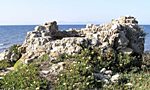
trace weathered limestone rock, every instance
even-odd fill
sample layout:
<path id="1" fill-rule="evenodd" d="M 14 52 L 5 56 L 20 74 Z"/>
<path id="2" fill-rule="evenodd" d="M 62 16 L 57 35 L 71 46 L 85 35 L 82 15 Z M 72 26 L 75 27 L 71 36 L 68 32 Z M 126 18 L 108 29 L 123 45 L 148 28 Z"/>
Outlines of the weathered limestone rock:
<path id="1" fill-rule="evenodd" d="M 121 48 L 123 49 L 119 50 L 125 54 L 128 54 L 129 55 L 133 53 L 133 50 L 130 48 Z"/>
<path id="2" fill-rule="evenodd" d="M 56 79 L 58 74 L 63 70 L 65 65 L 66 65 L 66 62 L 61 62 L 54 64 L 50 65 L 49 62 L 43 62 L 45 63 L 41 63 L 39 69 L 40 67 L 40 76 L 45 77 L 47 80 L 55 82 Z"/>
<path id="3" fill-rule="evenodd" d="M 106 84 L 106 85 L 111 83 L 115 83 L 119 78 L 120 75 L 117 73 L 114 75 L 113 75 L 111 70 L 106 70 L 106 68 L 102 68 L 99 73 L 94 73 L 94 77 L 98 80 L 100 80 Z"/>
<path id="4" fill-rule="evenodd" d="M 111 82 L 115 82 L 118 81 L 120 75 L 118 73 L 114 75 L 111 77 Z"/>
<path id="5" fill-rule="evenodd" d="M 40 57 L 41 55 L 46 53 L 49 54 L 50 58 L 55 58 L 60 55 L 65 53 L 68 54 L 72 54 L 79 53 L 82 49 L 83 45 L 85 47 L 97 47 L 101 48 L 101 50 L 106 52 L 111 48 L 116 52 L 122 52 L 126 54 L 130 54 L 134 53 L 138 54 L 142 54 L 144 50 L 144 33 L 143 31 L 138 24 L 138 22 L 135 17 L 129 16 L 125 16 L 127 17 L 121 17 L 117 20 L 112 20 L 112 22 L 110 23 L 99 25 L 89 24 L 85 27 L 87 28 L 82 28 L 81 30 L 77 30 L 75 29 L 63 31 L 59 31 L 58 26 L 56 21 L 50 22 L 46 22 L 45 24 L 41 25 L 35 27 L 34 31 L 32 31 L 28 32 L 25 40 L 19 50 L 21 51 L 22 55 L 21 59 L 26 59 L 27 61 L 31 59 L 31 57 Z M 8 56 L 12 56 L 9 58 L 14 58 L 14 54 L 12 52 L 12 54 Z M 3 56 L 7 56 L 3 54 L 2 54 L 0 58 L 3 59 Z"/>
<path id="6" fill-rule="evenodd" d="M 88 24 L 87 23 L 86 28 L 92 28 L 93 26 L 93 24 Z"/>
<path id="7" fill-rule="evenodd" d="M 21 57 L 21 53 L 19 53 L 19 49 L 17 49 L 21 46 L 19 45 L 13 45 L 15 46 L 11 46 L 8 50 L 3 51 L 5 52 L 0 53 L 0 60 L 6 60 L 11 62 L 15 62 Z"/>
<path id="8" fill-rule="evenodd" d="M 127 17 L 121 16 L 123 17 L 120 17 L 118 21 L 119 23 L 128 24 L 138 24 L 138 22 L 134 17 L 130 16 L 125 16 Z"/>
<path id="9" fill-rule="evenodd" d="M 106 46 L 110 46 L 114 48 L 114 49 L 118 51 L 119 50 L 123 49 L 124 48 L 130 48 L 133 53 L 142 54 L 144 50 L 144 33 L 142 28 L 140 28 L 139 24 L 138 26 L 138 21 L 133 17 L 131 16 L 127 16 L 129 17 L 122 17 L 117 20 L 114 20 L 110 23 L 97 26 L 91 25 L 87 25 L 85 29 L 82 29 L 79 33 L 91 39 L 91 38 L 95 38 L 95 34 L 96 34 L 96 38 L 101 44 L 98 45 L 104 47 Z M 104 43 L 106 44 L 103 44 Z"/>
<path id="10" fill-rule="evenodd" d="M 0 53 L 0 61 L 3 60 L 4 60 L 5 54 L 5 52 L 1 52 L 3 53 Z"/>

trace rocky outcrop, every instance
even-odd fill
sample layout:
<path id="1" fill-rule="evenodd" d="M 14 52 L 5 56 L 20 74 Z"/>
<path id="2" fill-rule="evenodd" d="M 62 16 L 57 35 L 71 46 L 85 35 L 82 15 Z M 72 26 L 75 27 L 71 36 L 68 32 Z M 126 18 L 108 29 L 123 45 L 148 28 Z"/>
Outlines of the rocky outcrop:
<path id="1" fill-rule="evenodd" d="M 8 50 L 3 51 L 5 52 L 0 53 L 0 60 L 8 60 L 10 62 L 16 62 L 21 56 L 21 54 L 19 50 L 20 45 L 15 45 L 11 46 Z"/>
<path id="2" fill-rule="evenodd" d="M 113 49 L 123 51 L 125 53 L 130 52 L 139 53 L 137 54 L 142 54 L 144 50 L 144 35 L 143 31 L 138 24 L 138 23 L 134 17 L 128 16 L 130 17 L 122 17 L 117 20 L 114 20 L 110 23 L 97 26 L 94 25 L 86 26 L 86 28 L 81 30 L 80 33 L 86 37 L 90 38 L 90 39 L 99 41 L 100 44 L 98 45 L 101 47 L 112 47 Z M 99 42 L 95 43 L 96 44 Z"/>
<path id="3" fill-rule="evenodd" d="M 43 54 L 48 53 L 51 58 L 54 58 L 59 55 L 64 53 L 71 54 L 79 53 L 82 49 L 79 45 L 83 45 L 84 44 L 85 46 L 96 47 L 94 46 L 100 47 L 102 51 L 107 50 L 107 48 L 111 48 L 116 51 L 118 52 L 122 52 L 126 54 L 130 54 L 134 53 L 138 54 L 142 54 L 144 50 L 144 33 L 143 31 L 138 24 L 138 21 L 133 17 L 130 16 L 126 17 L 121 17 L 117 20 L 112 20 L 112 22 L 107 24 L 97 25 L 95 25 L 91 24 L 80 30 L 73 30 L 59 31 L 58 28 L 56 21 L 52 22 L 45 23 L 44 25 L 40 25 L 35 27 L 34 31 L 28 32 L 25 40 L 21 48 L 25 48 L 25 51 L 22 57 L 22 59 L 26 60 L 30 60 L 30 58 L 37 57 L 41 56 Z"/>
<path id="4" fill-rule="evenodd" d="M 72 30 L 60 31 L 58 28 L 57 22 L 56 21 L 50 22 L 48 22 L 42 25 L 36 26 L 34 30 L 27 33 L 26 39 L 20 48 L 22 55 L 21 59 L 25 61 L 26 60 L 28 61 L 41 56 L 46 53 L 49 54 L 50 58 L 53 59 L 58 56 L 65 53 L 68 54 L 72 54 L 79 53 L 82 49 L 81 45 L 82 46 L 89 47 L 97 47 L 101 48 L 101 51 L 104 52 L 108 50 L 108 48 L 112 48 L 114 51 L 118 52 L 122 52 L 126 54 L 130 54 L 134 53 L 138 54 L 142 54 L 144 50 L 144 35 L 145 35 L 143 31 L 138 24 L 138 22 L 134 17 L 129 16 L 125 17 L 120 17 L 120 18 L 116 20 L 112 20 L 110 23 L 99 25 L 90 24 L 86 26 L 87 27 L 80 30 Z"/>

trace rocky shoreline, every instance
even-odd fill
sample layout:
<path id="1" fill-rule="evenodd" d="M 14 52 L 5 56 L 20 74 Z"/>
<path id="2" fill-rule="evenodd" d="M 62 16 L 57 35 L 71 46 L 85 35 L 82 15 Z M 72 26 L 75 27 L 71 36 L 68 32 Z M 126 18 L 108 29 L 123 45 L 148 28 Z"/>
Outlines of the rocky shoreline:
<path id="1" fill-rule="evenodd" d="M 77 45 L 85 43 L 87 46 L 91 46 L 93 47 L 97 46 L 101 48 L 103 50 L 108 48 L 112 48 L 117 51 L 120 51 L 124 53 L 129 53 L 129 54 L 133 53 L 142 54 L 144 50 L 144 31 L 138 26 L 138 22 L 134 17 L 128 16 L 130 17 L 122 17 L 117 20 L 114 20 L 110 23 L 102 25 L 98 25 L 98 26 L 92 24 L 85 26 L 87 27 L 80 30 L 76 30 L 60 31 L 58 30 L 57 21 L 45 23 L 46 24 L 42 25 L 36 26 L 34 30 L 30 32 L 28 32 L 26 38 L 24 42 L 19 49 L 22 54 L 22 57 L 19 59 L 23 59 L 23 61 L 25 61 L 31 57 L 32 57 L 33 60 L 35 56 L 36 57 L 46 53 L 50 54 L 50 57 L 57 56 L 64 53 L 71 54 L 77 53 L 80 52 L 81 49 L 82 48 Z M 10 58 L 6 58 L 7 60 Z"/>
<path id="2" fill-rule="evenodd" d="M 121 53 L 126 55 L 130 55 L 134 57 L 141 58 L 142 58 L 142 54 L 144 59 L 148 54 L 143 54 L 144 53 L 144 48 L 145 34 L 142 28 L 138 25 L 138 21 L 134 17 L 130 16 L 124 16 L 126 17 L 121 17 L 116 20 L 113 20 L 109 23 L 100 25 L 96 25 L 92 24 L 86 25 L 86 28 L 82 28 L 81 30 L 71 29 L 73 30 L 59 31 L 59 29 L 56 21 L 51 22 L 47 22 L 42 25 L 36 26 L 34 30 L 27 33 L 26 39 L 25 40 L 22 45 L 16 45 L 5 51 L 1 53 L 0 54 L 0 61 L 2 61 L 6 60 L 10 62 L 17 62 L 14 66 L 15 69 L 21 66 L 17 65 L 20 64 L 29 64 L 36 61 L 37 60 L 41 57 L 46 54 L 48 58 L 48 62 L 52 62 L 57 60 L 59 56 L 66 54 L 67 55 L 74 55 L 79 54 L 86 48 L 92 49 L 92 50 L 96 48 L 100 51 L 102 55 L 107 57 L 111 53 L 113 53 L 114 57 L 114 58 L 118 58 L 117 54 Z M 94 73 L 94 77 L 98 78 L 107 84 L 118 81 L 119 75 L 118 73 L 113 73 L 112 69 L 107 71 L 105 67 L 102 67 L 99 73 Z M 51 75 L 55 76 L 59 75 L 60 72 L 64 70 L 64 64 L 66 64 L 66 61 L 62 62 L 60 62 L 47 67 L 41 68 L 41 69 L 40 73 L 43 77 L 50 78 Z M 43 66 L 42 65 L 48 65 L 48 63 L 43 64 L 41 63 L 41 67 Z"/>

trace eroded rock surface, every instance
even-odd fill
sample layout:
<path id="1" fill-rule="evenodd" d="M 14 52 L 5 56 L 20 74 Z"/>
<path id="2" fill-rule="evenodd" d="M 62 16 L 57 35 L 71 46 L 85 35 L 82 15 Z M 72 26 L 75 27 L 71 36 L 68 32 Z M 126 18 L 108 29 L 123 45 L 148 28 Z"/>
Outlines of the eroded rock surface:
<path id="1" fill-rule="evenodd" d="M 33 59 L 43 55 L 43 54 L 47 53 L 52 59 L 64 53 L 69 54 L 73 54 L 78 53 L 82 50 L 81 46 L 99 47 L 103 51 L 109 49 L 107 48 L 111 48 L 117 52 L 122 52 L 126 54 L 130 54 L 134 53 L 138 54 L 142 54 L 144 50 L 144 35 L 145 35 L 142 28 L 138 25 L 138 22 L 135 17 L 129 16 L 125 17 L 120 17 L 120 18 L 116 20 L 112 20 L 110 23 L 99 25 L 90 24 L 80 30 L 72 30 L 60 31 L 58 28 L 57 22 L 56 21 L 50 22 L 46 22 L 46 23 L 42 25 L 36 26 L 34 30 L 27 33 L 26 39 L 20 48 L 22 55 L 21 59 L 25 61 L 26 60 L 33 60 Z M 4 59 L 3 58 L 3 53 L 0 58 Z"/>
<path id="2" fill-rule="evenodd" d="M 59 31 L 58 28 L 57 23 L 56 21 L 52 22 L 45 23 L 44 25 L 40 25 L 35 27 L 35 30 L 27 33 L 27 36 L 22 46 L 22 47 L 26 48 L 25 50 L 25 54 L 23 54 L 23 59 L 28 59 L 31 57 L 36 56 L 34 57 L 39 56 L 45 53 L 47 53 L 53 58 L 60 55 L 61 54 L 65 53 L 70 54 L 78 53 L 83 49 L 78 45 L 85 44 L 87 45 L 85 46 L 89 46 L 93 47 L 96 46 L 101 48 L 103 50 L 109 48 L 113 48 L 116 52 L 120 51 L 124 53 L 129 54 L 133 53 L 142 54 L 144 50 L 144 33 L 143 31 L 138 24 L 138 21 L 133 17 L 130 16 L 126 17 L 121 17 L 117 20 L 112 20 L 112 22 L 107 24 L 97 25 L 92 24 L 85 26 L 87 27 L 80 30 L 73 30 Z"/>

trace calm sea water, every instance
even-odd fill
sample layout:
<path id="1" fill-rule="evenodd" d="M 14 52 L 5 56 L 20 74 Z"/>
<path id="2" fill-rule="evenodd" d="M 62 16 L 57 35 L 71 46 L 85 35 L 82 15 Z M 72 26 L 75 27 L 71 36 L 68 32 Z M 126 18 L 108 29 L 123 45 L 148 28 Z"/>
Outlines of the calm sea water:
<path id="1" fill-rule="evenodd" d="M 0 52 L 1 52 L 9 47 L 14 44 L 19 44 L 23 43 L 24 40 L 27 32 L 30 31 L 32 31 L 34 29 L 35 25 L 17 25 L 13 26 L 0 26 Z M 145 32 L 147 33 L 145 43 L 145 51 L 150 50 L 150 25 L 141 25 L 141 27 L 143 27 Z M 70 28 L 76 28 L 78 29 L 83 28 L 86 26 L 84 25 L 59 25 L 59 29 L 62 30 L 68 30 Z"/>

